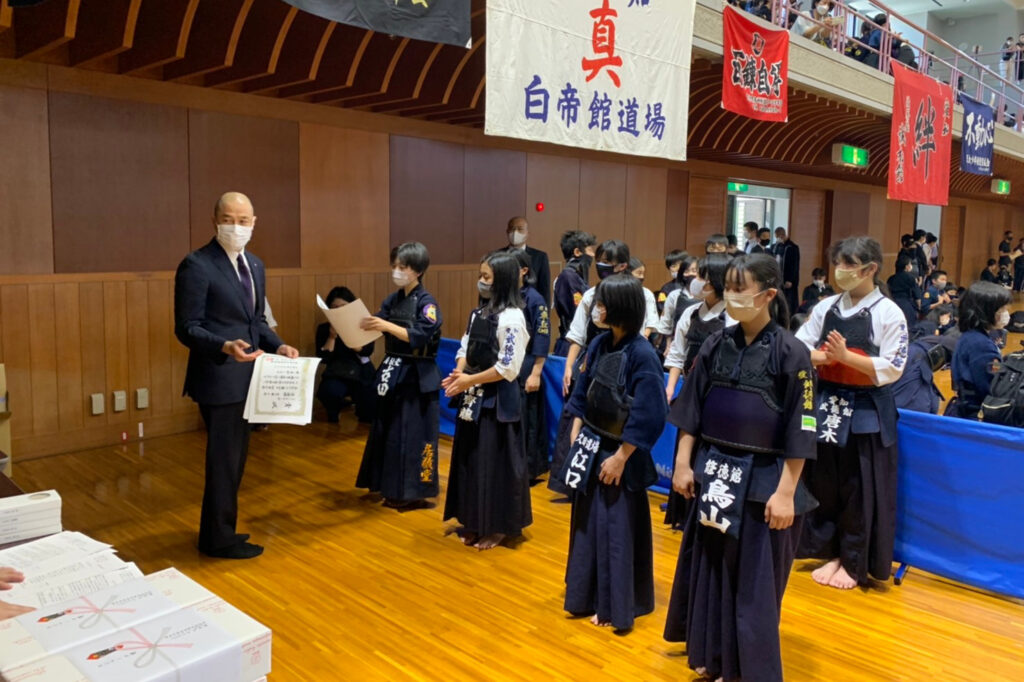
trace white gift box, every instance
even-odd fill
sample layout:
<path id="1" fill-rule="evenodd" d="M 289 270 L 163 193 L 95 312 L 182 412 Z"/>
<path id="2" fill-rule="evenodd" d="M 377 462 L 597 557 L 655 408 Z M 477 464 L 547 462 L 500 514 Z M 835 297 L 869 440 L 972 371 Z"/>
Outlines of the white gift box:
<path id="1" fill-rule="evenodd" d="M 53 514 L 56 509 L 56 516 L 60 518 L 61 499 L 58 493 L 54 490 L 38 492 L 0 498 L 0 521 L 8 516 L 33 513 L 44 513 Z"/>
<path id="2" fill-rule="evenodd" d="M 47 657 L 26 665 L 4 671 L 3 674 L 8 682 L 90 682 L 88 678 L 80 671 L 64 656 L 55 655 Z"/>
<path id="3" fill-rule="evenodd" d="M 271 652 L 272 632 L 267 627 L 217 596 L 199 603 L 192 607 L 195 611 L 208 617 L 211 621 L 234 637 L 242 646 L 242 661 L 241 674 L 237 682 L 252 681 L 271 673 Z"/>

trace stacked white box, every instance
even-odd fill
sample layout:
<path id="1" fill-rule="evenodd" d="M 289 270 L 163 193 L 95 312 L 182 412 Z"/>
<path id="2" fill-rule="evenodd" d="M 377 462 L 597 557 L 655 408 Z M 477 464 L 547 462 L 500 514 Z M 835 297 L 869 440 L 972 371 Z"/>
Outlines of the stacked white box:
<path id="1" fill-rule="evenodd" d="M 55 490 L 50 490 L 3 498 L 0 498 L 0 545 L 53 534 L 61 532 L 61 498 Z"/>

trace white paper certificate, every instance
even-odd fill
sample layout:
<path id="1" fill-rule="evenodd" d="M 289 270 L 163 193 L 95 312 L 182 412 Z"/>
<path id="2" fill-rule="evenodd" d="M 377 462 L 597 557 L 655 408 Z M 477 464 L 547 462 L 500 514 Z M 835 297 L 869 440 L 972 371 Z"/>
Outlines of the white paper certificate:
<path id="1" fill-rule="evenodd" d="M 316 371 L 320 358 L 288 358 L 280 355 L 264 354 L 256 359 L 243 416 L 252 423 L 283 423 L 305 425 L 311 422 Z"/>
<path id="2" fill-rule="evenodd" d="M 360 322 L 371 315 L 365 304 L 361 299 L 357 299 L 339 308 L 329 308 L 321 297 L 317 294 L 317 303 L 327 319 L 347 347 L 358 350 L 382 336 L 382 332 L 361 330 Z"/>

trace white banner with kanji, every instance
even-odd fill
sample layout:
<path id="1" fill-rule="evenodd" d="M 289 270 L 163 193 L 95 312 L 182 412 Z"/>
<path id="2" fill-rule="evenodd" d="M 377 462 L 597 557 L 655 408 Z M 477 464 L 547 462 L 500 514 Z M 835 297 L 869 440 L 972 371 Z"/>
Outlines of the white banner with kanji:
<path id="1" fill-rule="evenodd" d="M 487 0 L 485 134 L 496 135 L 627 154 L 686 160 L 686 146 L 691 54 L 695 0 Z"/>

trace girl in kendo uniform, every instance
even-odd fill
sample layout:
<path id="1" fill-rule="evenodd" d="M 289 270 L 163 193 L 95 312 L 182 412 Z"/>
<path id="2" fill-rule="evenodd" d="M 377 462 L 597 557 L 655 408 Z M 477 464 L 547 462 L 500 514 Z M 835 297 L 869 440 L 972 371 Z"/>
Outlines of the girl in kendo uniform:
<path id="1" fill-rule="evenodd" d="M 435 299 L 420 283 L 429 265 L 429 254 L 423 243 L 406 242 L 391 251 L 392 281 L 398 289 L 384 300 L 377 315 L 364 319 L 362 329 L 382 332 L 385 337 L 385 357 L 377 371 L 374 388 L 379 400 L 355 485 L 384 496 L 386 506 L 402 509 L 427 506 L 426 499 L 439 495 L 437 454 L 440 412 L 439 400 L 440 376 L 436 363 L 442 324 L 441 314 Z"/>
<path id="2" fill-rule="evenodd" d="M 798 556 L 828 560 L 811 575 L 818 584 L 849 590 L 868 581 L 869 576 L 885 581 L 890 575 L 896 523 L 897 465 L 897 414 L 891 386 L 902 375 L 908 355 L 908 322 L 898 306 L 878 289 L 878 272 L 883 259 L 879 242 L 866 237 L 853 237 L 837 243 L 830 249 L 836 284 L 845 293 L 821 300 L 796 335 L 810 350 L 819 378 L 817 461 L 809 468 L 807 482 L 820 505 L 806 520 Z"/>
<path id="3" fill-rule="evenodd" d="M 491 549 L 508 538 L 517 538 L 532 521 L 529 487 L 529 477 L 524 444 L 519 377 L 530 334 L 522 310 L 519 263 L 515 255 L 506 251 L 491 253 L 481 264 L 478 291 L 486 303 L 472 312 L 456 358 L 457 366 L 441 383 L 457 411 L 444 516 L 444 520 L 455 519 L 462 524 L 459 534 L 465 544 L 482 550 Z"/>
<path id="4" fill-rule="evenodd" d="M 725 309 L 724 292 L 726 270 L 732 258 L 725 254 L 710 254 L 700 260 L 699 273 L 692 281 L 691 290 L 695 302 L 682 312 L 676 325 L 664 366 L 670 371 L 666 389 L 666 397 L 671 403 L 680 376 L 687 377 L 705 340 L 715 333 L 729 326 L 735 325 L 736 321 L 729 317 Z M 686 498 L 670 490 L 664 523 L 679 530 L 685 522 L 689 506 Z"/>
<path id="5" fill-rule="evenodd" d="M 654 586 L 650 511 L 646 488 L 658 479 L 650 452 L 664 428 L 667 407 L 663 387 L 663 374 L 657 353 L 641 334 L 645 317 L 645 299 L 640 281 L 626 273 L 608 277 L 599 284 L 593 298 L 594 324 L 603 330 L 588 346 L 579 377 L 565 409 L 572 418 L 572 446 L 560 475 L 572 498 L 570 542 L 566 573 L 565 610 L 577 616 L 590 615 L 593 624 L 628 631 L 636 618 L 654 610 Z"/>
<path id="6" fill-rule="evenodd" d="M 815 504 L 800 481 L 804 462 L 815 457 L 815 415 L 813 370 L 808 350 L 787 330 L 788 310 L 781 294 L 782 276 L 775 258 L 762 254 L 738 256 L 727 269 L 725 299 L 728 313 L 739 324 L 715 333 L 703 345 L 668 418 L 680 429 L 672 489 L 693 501 L 687 518 L 665 628 L 667 641 L 686 641 L 689 664 L 699 674 L 729 680 L 742 678 L 745 682 L 782 680 L 779 628 L 781 604 L 798 541 L 802 516 Z"/>

